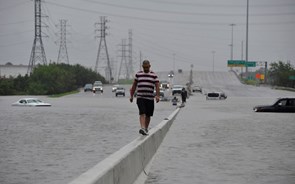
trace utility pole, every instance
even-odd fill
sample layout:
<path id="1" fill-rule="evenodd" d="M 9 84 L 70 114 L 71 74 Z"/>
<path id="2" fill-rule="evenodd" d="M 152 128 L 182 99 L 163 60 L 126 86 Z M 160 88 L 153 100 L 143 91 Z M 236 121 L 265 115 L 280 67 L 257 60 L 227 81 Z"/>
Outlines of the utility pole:
<path id="1" fill-rule="evenodd" d="M 213 66 L 212 70 L 214 73 L 214 69 L 215 65 L 214 67 L 215 59 L 215 55 L 216 51 L 212 51 L 213 59 L 212 57 L 213 61 Z"/>
<path id="2" fill-rule="evenodd" d="M 63 63 L 61 62 L 68 64 L 69 64 L 69 60 L 68 55 L 66 43 L 67 43 L 66 34 L 67 34 L 66 30 L 66 26 L 67 20 L 63 19 L 61 19 L 60 22 L 60 40 L 59 38 L 60 45 L 57 61 L 57 63 Z"/>
<path id="3" fill-rule="evenodd" d="M 241 60 L 243 60 L 243 48 L 244 44 L 242 40 L 241 42 Z M 243 73 L 243 66 L 241 66 L 241 73 Z"/>
<path id="4" fill-rule="evenodd" d="M 106 24 L 108 21 L 105 16 L 101 16 L 100 19 L 101 19 L 100 23 L 96 23 L 95 25 L 100 24 L 100 29 L 96 29 L 95 31 L 100 31 L 100 36 L 96 36 L 100 38 L 99 46 L 98 51 L 95 68 L 95 71 L 98 72 L 98 66 L 100 59 L 102 59 L 101 55 L 100 55 L 102 50 L 104 50 L 106 55 L 107 62 L 106 63 L 107 65 L 105 69 L 105 76 L 108 81 L 111 82 L 113 81 L 112 70 L 111 68 L 109 56 L 106 41 L 106 34 L 107 36 L 106 29 L 107 29 Z M 103 66 L 104 63 L 101 62 Z"/>
<path id="5" fill-rule="evenodd" d="M 41 7 L 41 0 L 36 0 L 34 1 L 35 9 L 35 31 L 34 40 L 30 57 L 30 59 L 28 67 L 27 74 L 30 74 L 37 63 L 38 64 L 42 64 L 47 65 L 47 62 L 44 48 L 42 40 L 42 33 L 41 29 L 42 25 L 41 16 L 42 18 Z"/>
<path id="6" fill-rule="evenodd" d="M 233 45 L 234 47 L 233 42 L 233 27 L 237 24 L 230 24 L 231 28 L 231 45 L 230 43 L 231 49 L 231 60 L 233 60 Z"/>
<path id="7" fill-rule="evenodd" d="M 134 72 L 133 68 L 132 53 L 132 31 L 130 28 L 129 32 L 129 36 L 128 41 L 129 39 L 128 46 L 129 60 L 128 69 L 129 67 L 127 75 L 126 76 L 127 79 L 130 79 L 130 75 L 132 76 Z"/>
<path id="8" fill-rule="evenodd" d="M 141 70 L 142 56 L 142 52 L 140 50 L 140 54 L 139 59 L 140 59 L 139 64 L 139 72 Z"/>
<path id="9" fill-rule="evenodd" d="M 175 55 L 177 54 L 173 53 L 173 74 L 175 74 Z"/>
<path id="10" fill-rule="evenodd" d="M 246 12 L 247 10 L 246 15 L 246 54 L 245 63 L 246 67 L 245 65 L 246 69 L 246 80 L 248 77 L 248 65 L 247 67 L 248 59 L 248 27 L 249 19 L 248 21 L 249 17 L 248 19 L 249 15 L 249 0 L 247 0 L 247 8 Z"/>
<path id="11" fill-rule="evenodd" d="M 231 50 L 230 57 L 232 61 L 233 59 L 233 27 L 236 25 L 234 24 L 230 24 L 231 28 L 231 45 L 230 43 Z M 232 66 L 231 69 L 232 71 Z"/>

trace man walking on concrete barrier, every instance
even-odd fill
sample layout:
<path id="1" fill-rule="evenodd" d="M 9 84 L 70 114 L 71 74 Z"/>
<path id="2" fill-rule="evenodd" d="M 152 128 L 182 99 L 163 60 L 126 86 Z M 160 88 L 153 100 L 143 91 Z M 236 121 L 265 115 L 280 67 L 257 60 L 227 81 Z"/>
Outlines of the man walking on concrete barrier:
<path id="1" fill-rule="evenodd" d="M 139 111 L 139 119 L 141 128 L 138 132 L 143 135 L 147 135 L 148 133 L 148 129 L 151 117 L 152 115 L 153 117 L 154 107 L 154 99 L 155 97 L 157 103 L 158 103 L 160 98 L 159 81 L 158 76 L 152 71 L 150 69 L 151 66 L 149 61 L 148 60 L 144 60 L 142 64 L 143 71 L 140 71 L 136 73 L 134 81 L 132 86 L 130 90 L 130 100 L 131 104 L 133 101 L 133 97 L 137 88 L 137 95 L 136 93 L 137 101 L 136 101 Z M 154 94 L 154 89 L 156 89 L 156 97 Z"/>

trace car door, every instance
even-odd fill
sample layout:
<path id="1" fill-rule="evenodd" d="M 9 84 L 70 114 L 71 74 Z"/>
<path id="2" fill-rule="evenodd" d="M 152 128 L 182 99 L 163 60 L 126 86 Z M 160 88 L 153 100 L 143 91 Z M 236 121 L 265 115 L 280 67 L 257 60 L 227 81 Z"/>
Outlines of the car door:
<path id="1" fill-rule="evenodd" d="M 279 100 L 276 106 L 276 111 L 279 112 L 285 112 L 287 109 L 287 105 L 286 107 L 287 103 L 287 99 L 281 99 L 283 100 Z"/>
<path id="2" fill-rule="evenodd" d="M 286 108 L 286 112 L 295 112 L 295 99 L 288 99 L 287 105 Z"/>

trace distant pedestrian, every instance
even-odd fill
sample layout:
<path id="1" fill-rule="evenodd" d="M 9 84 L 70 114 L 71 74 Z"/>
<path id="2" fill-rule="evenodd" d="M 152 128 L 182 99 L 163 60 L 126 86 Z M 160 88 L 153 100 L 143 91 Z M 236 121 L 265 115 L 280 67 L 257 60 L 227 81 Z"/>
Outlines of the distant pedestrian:
<path id="1" fill-rule="evenodd" d="M 137 102 L 136 102 L 138 107 L 139 113 L 139 119 L 141 128 L 138 132 L 143 135 L 147 135 L 148 133 L 148 128 L 150 123 L 151 117 L 152 115 L 153 117 L 154 107 L 154 97 L 157 103 L 158 103 L 160 98 L 159 81 L 158 76 L 152 71 L 150 69 L 151 66 L 149 61 L 148 60 L 144 60 L 142 64 L 143 71 L 140 71 L 136 73 L 134 81 L 132 86 L 130 90 L 130 100 L 131 104 L 133 101 L 133 97 L 137 88 Z M 156 91 L 156 97 L 154 94 L 154 88 Z"/>
<path id="2" fill-rule="evenodd" d="M 182 101 L 182 103 L 185 103 L 187 98 L 187 92 L 184 87 L 183 89 L 182 87 L 181 95 Z"/>
<path id="3" fill-rule="evenodd" d="M 172 105 L 176 106 L 178 101 L 177 97 L 175 95 L 174 98 L 170 101 L 172 101 Z"/>

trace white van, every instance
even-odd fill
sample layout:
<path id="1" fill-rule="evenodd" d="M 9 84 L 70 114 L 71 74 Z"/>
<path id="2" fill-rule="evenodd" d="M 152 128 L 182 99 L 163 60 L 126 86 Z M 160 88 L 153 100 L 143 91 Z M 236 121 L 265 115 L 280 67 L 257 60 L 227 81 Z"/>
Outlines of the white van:
<path id="1" fill-rule="evenodd" d="M 227 98 L 227 96 L 222 92 L 209 92 L 208 94 L 207 92 L 206 99 L 207 100 L 223 100 Z"/>

